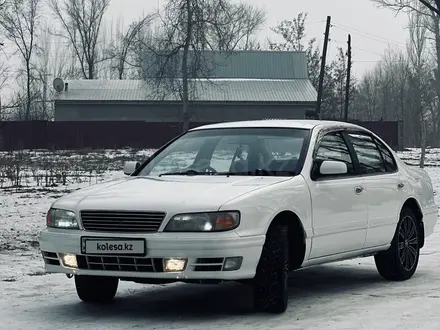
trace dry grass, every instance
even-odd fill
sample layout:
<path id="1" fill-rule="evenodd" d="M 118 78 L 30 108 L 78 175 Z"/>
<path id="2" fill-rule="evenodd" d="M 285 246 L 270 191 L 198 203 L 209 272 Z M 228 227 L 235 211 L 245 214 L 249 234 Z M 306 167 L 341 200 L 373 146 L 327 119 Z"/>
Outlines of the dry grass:
<path id="1" fill-rule="evenodd" d="M 51 187 L 76 183 L 86 182 L 95 183 L 106 171 L 117 171 L 122 170 L 124 161 L 133 160 L 142 161 L 146 155 L 151 154 L 152 150 L 141 150 L 125 149 L 123 150 L 105 150 L 57 151 L 49 151 L 45 150 L 4 152 L 0 152 L 0 188 L 47 187 Z"/>

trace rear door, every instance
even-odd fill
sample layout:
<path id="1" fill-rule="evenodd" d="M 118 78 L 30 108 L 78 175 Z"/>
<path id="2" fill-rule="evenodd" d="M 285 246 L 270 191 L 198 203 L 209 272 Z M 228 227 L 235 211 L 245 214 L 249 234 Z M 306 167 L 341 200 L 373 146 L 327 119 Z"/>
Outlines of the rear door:
<path id="1" fill-rule="evenodd" d="M 367 237 L 365 243 L 364 248 L 369 248 L 379 246 L 390 243 L 395 231 L 400 211 L 401 203 L 404 193 L 402 184 L 399 180 L 398 170 L 395 160 L 390 151 L 385 145 L 371 135 L 365 132 L 347 132 L 348 141 L 353 145 L 360 167 L 361 175 L 364 181 L 364 185 L 366 194 L 368 217 L 368 224 Z"/>

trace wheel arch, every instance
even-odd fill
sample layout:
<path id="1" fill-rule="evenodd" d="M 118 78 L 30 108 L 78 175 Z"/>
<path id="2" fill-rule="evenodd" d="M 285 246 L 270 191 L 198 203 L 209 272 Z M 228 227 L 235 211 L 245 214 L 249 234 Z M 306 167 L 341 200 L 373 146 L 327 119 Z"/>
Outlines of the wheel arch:
<path id="1" fill-rule="evenodd" d="M 414 214 L 418 223 L 419 229 L 419 245 L 421 249 L 424 245 L 425 241 L 425 236 L 423 218 L 423 213 L 419 203 L 416 198 L 412 197 L 409 197 L 404 203 L 402 207 L 402 211 L 404 207 L 405 208 L 409 208 Z"/>
<path id="2" fill-rule="evenodd" d="M 294 212 L 290 210 L 285 210 L 279 212 L 271 221 L 268 228 L 275 223 L 282 223 L 288 227 L 289 249 L 289 260 L 290 270 L 294 270 L 300 268 L 305 259 L 306 251 L 306 242 L 307 234 L 304 228 L 303 224 L 298 215 Z"/>

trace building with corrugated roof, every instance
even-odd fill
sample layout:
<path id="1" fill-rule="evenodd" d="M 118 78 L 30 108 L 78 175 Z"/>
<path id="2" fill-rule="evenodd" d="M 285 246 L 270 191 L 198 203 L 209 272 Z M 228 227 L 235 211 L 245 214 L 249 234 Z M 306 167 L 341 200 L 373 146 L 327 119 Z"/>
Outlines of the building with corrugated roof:
<path id="1" fill-rule="evenodd" d="M 209 79 L 191 79 L 190 107 L 191 123 L 203 123 L 270 118 L 280 118 L 293 119 L 304 118 L 306 111 L 316 109 L 317 93 L 308 76 L 306 52 L 252 51 L 237 51 L 226 57 L 221 52 L 207 52 L 215 65 L 211 67 Z M 121 121 L 180 122 L 182 103 L 178 96 L 168 91 L 159 94 L 148 77 L 148 69 L 144 80 L 67 80 L 65 89 L 55 96 L 55 121 Z"/>

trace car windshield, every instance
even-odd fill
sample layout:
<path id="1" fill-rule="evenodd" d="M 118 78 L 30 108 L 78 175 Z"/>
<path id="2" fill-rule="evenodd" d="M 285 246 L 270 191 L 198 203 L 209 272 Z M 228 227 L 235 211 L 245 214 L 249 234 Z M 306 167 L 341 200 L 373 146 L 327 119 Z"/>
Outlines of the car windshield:
<path id="1" fill-rule="evenodd" d="M 209 129 L 190 131 L 173 142 L 159 153 L 144 166 L 137 175 L 142 176 L 187 175 L 243 175 L 292 176 L 297 174 L 301 157 L 305 151 L 307 138 L 310 130 L 285 128 L 222 128 L 220 129 Z"/>

